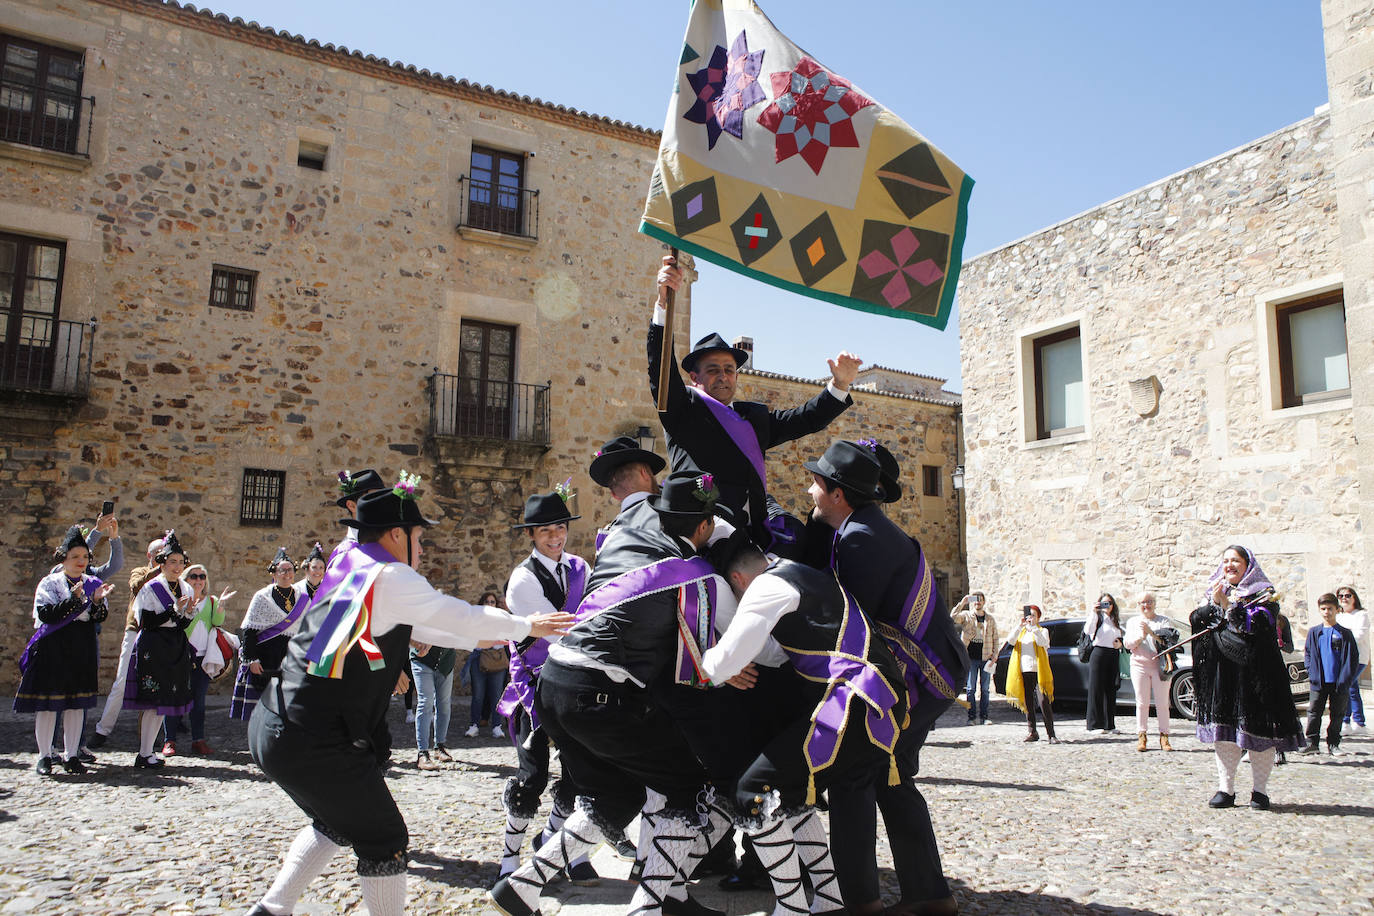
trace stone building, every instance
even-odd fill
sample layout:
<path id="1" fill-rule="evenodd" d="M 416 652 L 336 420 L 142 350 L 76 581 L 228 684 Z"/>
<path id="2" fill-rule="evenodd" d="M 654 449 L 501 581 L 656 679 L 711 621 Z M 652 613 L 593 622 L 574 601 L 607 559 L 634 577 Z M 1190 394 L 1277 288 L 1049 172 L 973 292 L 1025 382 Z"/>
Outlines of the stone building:
<path id="1" fill-rule="evenodd" d="M 970 583 L 988 592 L 995 611 L 1007 622 L 1022 602 L 1040 603 L 1049 617 L 1083 615 L 1102 590 L 1130 603 L 1143 588 L 1159 593 L 1161 613 L 1186 618 L 1226 545 L 1240 542 L 1256 550 L 1299 634 L 1315 616 L 1315 597 L 1343 583 L 1364 584 L 1370 561 L 1372 439 L 1359 435 L 1374 410 L 1374 205 L 1374 152 L 1368 140 L 1374 127 L 1374 13 L 1368 0 L 1324 1 L 1330 103 L 1305 120 L 967 262 L 961 288 Z"/>
<path id="2" fill-rule="evenodd" d="M 422 568 L 438 585 L 465 597 L 500 584 L 529 545 L 514 523 L 526 497 L 570 476 L 580 494 L 570 549 L 589 555 L 594 527 L 612 515 L 611 500 L 585 476 L 592 453 L 609 437 L 651 427 L 663 442 L 647 392 L 643 339 L 659 248 L 635 231 L 659 133 L 157 0 L 6 0 L 0 6 L 0 300 L 6 320 L 0 363 L 0 594 L 12 610 L 0 622 L 0 684 L 13 684 L 35 585 L 64 526 L 93 518 L 103 499 L 115 498 L 131 567 L 149 539 L 174 526 L 193 559 L 208 563 L 212 589 L 237 588 L 228 618 L 235 624 L 279 543 L 299 558 L 315 539 L 330 544 L 340 536 L 332 500 L 337 469 L 370 466 L 421 473 L 427 511 L 444 522 L 430 534 Z M 910 461 L 949 463 L 951 399 L 862 394 L 856 414 L 912 446 Z M 946 544 L 956 524 L 952 499 L 910 502 L 908 523 Z M 812 386 L 762 375 L 782 399 Z M 690 294 L 682 295 L 677 343 L 687 345 Z M 107 665 L 120 638 L 114 623 L 104 635 Z M 936 561 L 953 573 L 955 552 Z"/>

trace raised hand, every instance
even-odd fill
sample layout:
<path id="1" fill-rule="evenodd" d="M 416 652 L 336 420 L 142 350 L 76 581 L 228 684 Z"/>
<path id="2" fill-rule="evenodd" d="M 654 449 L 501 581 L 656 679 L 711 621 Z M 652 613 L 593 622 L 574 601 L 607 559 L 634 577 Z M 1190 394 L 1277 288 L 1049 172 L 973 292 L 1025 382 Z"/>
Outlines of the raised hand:
<path id="1" fill-rule="evenodd" d="M 863 361 L 847 351 L 841 351 L 835 358 L 827 361 L 835 387 L 846 392 L 854 380 Z"/>

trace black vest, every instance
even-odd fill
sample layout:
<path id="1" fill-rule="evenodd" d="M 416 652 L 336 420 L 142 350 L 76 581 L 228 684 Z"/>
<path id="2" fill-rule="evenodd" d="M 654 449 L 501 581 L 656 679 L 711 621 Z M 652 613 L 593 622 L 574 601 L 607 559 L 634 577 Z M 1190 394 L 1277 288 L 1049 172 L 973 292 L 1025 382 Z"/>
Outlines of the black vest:
<path id="1" fill-rule="evenodd" d="M 603 663 L 623 668 L 643 684 L 652 685 L 675 663 L 677 632 L 677 590 L 668 590 L 629 601 L 578 624 L 561 639 L 561 644 Z M 622 574 L 668 557 L 683 557 L 688 548 L 664 532 L 626 526 L 617 528 L 604 544 L 589 577 L 586 593 L 590 598 L 600 586 Z"/>
<path id="2" fill-rule="evenodd" d="M 361 650 L 355 646 L 346 657 L 341 678 L 330 678 L 308 674 L 306 654 L 330 607 L 326 602 L 312 606 L 302 617 L 299 631 L 291 640 L 277 683 L 269 684 L 260 702 L 280 717 L 323 739 L 382 749 L 390 746 L 390 738 L 385 719 L 391 697 L 400 673 L 408 663 L 411 625 L 399 625 L 375 639 L 385 662 L 383 669 L 373 671 Z"/>
<path id="3" fill-rule="evenodd" d="M 844 621 L 846 601 L 834 574 L 828 570 L 818 570 L 790 560 L 778 560 L 767 570 L 794 587 L 800 594 L 799 606 L 792 612 L 783 615 L 774 625 L 772 636 L 790 656 L 795 652 L 822 653 L 836 651 Z M 865 616 L 871 631 L 865 660 L 873 664 L 900 696 L 902 700 L 894 712 L 899 723 L 905 719 L 906 693 L 901 668 L 886 642 Z M 800 679 L 810 701 L 818 703 L 828 688 L 826 684 Z M 854 604 L 852 612 L 862 614 L 862 610 Z"/>
<path id="4" fill-rule="evenodd" d="M 532 573 L 540 584 L 544 595 L 555 611 L 561 611 L 566 598 L 566 593 L 556 576 L 547 569 L 541 562 L 531 555 L 520 565 Z M 567 574 L 571 575 L 570 567 Z"/>

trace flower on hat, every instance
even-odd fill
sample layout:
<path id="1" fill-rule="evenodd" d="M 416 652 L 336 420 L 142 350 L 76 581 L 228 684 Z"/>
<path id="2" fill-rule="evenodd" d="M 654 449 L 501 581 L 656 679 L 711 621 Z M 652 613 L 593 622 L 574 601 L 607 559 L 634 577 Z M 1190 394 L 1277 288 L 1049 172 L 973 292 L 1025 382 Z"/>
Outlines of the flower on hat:
<path id="1" fill-rule="evenodd" d="M 420 475 L 411 474 L 403 470 L 399 474 L 398 480 L 392 489 L 393 493 L 403 499 L 415 499 L 418 486 L 422 479 Z"/>
<path id="2" fill-rule="evenodd" d="M 337 475 L 339 482 L 339 488 L 342 493 L 347 494 L 352 493 L 352 488 L 351 471 L 347 469 L 339 470 Z"/>
<path id="3" fill-rule="evenodd" d="M 878 443 L 873 438 L 865 438 L 857 440 L 856 444 L 866 449 L 871 452 L 876 453 Z"/>
<path id="4" fill-rule="evenodd" d="M 719 492 L 715 487 L 713 474 L 705 473 L 696 478 L 696 487 L 693 493 L 694 497 L 708 506 L 713 506 L 719 496 Z"/>
<path id="5" fill-rule="evenodd" d="M 556 485 L 553 490 L 566 504 L 575 494 L 571 487 L 571 476 L 563 482 Z M 600 451 L 596 454 L 600 455 Z"/>
<path id="6" fill-rule="evenodd" d="M 603 450 L 599 449 L 594 452 L 594 458 L 598 458 L 602 456 Z"/>

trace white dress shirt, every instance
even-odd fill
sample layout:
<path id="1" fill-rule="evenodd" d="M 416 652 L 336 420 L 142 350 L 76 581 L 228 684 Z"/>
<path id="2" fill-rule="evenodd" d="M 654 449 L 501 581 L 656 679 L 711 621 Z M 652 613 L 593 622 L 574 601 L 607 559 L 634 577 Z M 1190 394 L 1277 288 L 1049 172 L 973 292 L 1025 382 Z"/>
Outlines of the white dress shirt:
<path id="1" fill-rule="evenodd" d="M 720 684 L 742 671 L 751 661 L 770 667 L 778 667 L 787 662 L 787 656 L 771 634 L 773 628 L 782 616 L 797 609 L 801 595 L 793 586 L 777 575 L 764 573 L 756 577 L 735 606 L 732 593 L 727 587 L 726 594 L 730 595 L 729 608 L 724 601 L 716 614 L 717 630 L 723 632 L 717 644 L 706 652 L 703 659 L 703 671 L 713 683 Z"/>
<path id="2" fill-rule="evenodd" d="M 544 594 L 543 587 L 536 575 L 522 564 L 513 569 L 508 584 L 506 594 L 506 604 L 511 614 L 523 618 L 538 614 L 556 613 L 563 609 L 554 607 Z M 536 549 L 529 554 L 546 569 L 556 580 L 563 583 L 565 590 L 571 571 L 567 552 L 562 553 L 558 560 L 550 559 Z M 558 637 L 544 637 L 549 642 L 556 642 Z M 558 570 L 560 566 L 564 569 L 561 578 Z"/>
<path id="3" fill-rule="evenodd" d="M 514 616 L 499 608 L 472 604 L 436 590 L 422 575 L 404 563 L 394 562 L 386 565 L 374 583 L 371 629 L 374 636 L 380 636 L 398 625 L 411 624 L 413 641 L 449 648 L 474 649 L 479 641 L 504 640 L 520 641 L 530 635 L 530 622 Z"/>

